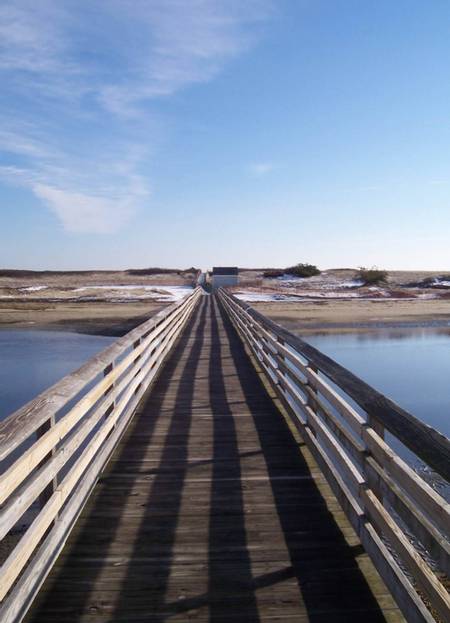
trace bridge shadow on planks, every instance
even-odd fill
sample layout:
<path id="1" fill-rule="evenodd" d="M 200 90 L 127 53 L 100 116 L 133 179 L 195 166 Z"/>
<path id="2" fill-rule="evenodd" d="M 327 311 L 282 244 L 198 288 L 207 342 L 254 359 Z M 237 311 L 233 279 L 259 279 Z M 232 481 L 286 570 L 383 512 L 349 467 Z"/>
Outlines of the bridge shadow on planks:
<path id="1" fill-rule="evenodd" d="M 361 553 L 359 546 L 350 546 L 344 538 L 317 487 L 291 433 L 260 380 L 235 331 L 214 297 L 204 297 L 150 392 L 145 396 L 128 430 L 94 492 L 27 620 L 42 623 L 126 622 L 133 623 L 194 620 L 211 622 L 289 620 L 317 623 L 363 620 L 367 623 L 376 623 L 386 620 L 354 557 Z"/>

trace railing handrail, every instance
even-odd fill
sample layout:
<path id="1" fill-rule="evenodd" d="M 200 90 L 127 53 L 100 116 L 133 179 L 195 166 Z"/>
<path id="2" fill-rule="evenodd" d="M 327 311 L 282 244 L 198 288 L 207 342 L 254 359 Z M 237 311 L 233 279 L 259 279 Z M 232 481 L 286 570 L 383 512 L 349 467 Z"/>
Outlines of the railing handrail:
<path id="1" fill-rule="evenodd" d="M 52 567 L 102 470 L 124 433 L 144 393 L 156 376 L 200 298 L 201 288 L 195 288 L 190 294 L 140 325 L 45 392 L 9 417 L 0 427 L 2 456 L 8 459 L 0 476 L 0 540 L 6 537 L 31 507 L 35 518 L 27 522 L 14 547 L 7 547 L 7 556 L 0 569 L 0 618 L 3 623 L 20 623 L 40 586 Z M 76 397 L 68 410 L 60 413 L 62 407 Z M 17 447 L 29 437 L 28 445 Z"/>
<path id="2" fill-rule="evenodd" d="M 257 321 L 261 323 L 309 361 L 315 367 L 332 381 L 351 398 L 367 413 L 378 421 L 419 458 L 445 479 L 450 482 L 450 440 L 444 435 L 412 414 L 372 387 L 356 375 L 334 360 L 258 311 L 250 305 L 240 300 L 229 292 L 224 293 Z"/>
<path id="3" fill-rule="evenodd" d="M 12 413 L 0 422 L 0 462 L 32 434 L 53 414 L 57 413 L 91 381 L 121 355 L 139 339 L 144 337 L 176 311 L 183 302 L 201 287 L 197 286 L 193 291 L 178 301 L 163 309 L 154 316 L 139 325 L 90 358 L 77 369 L 66 375 L 30 401 Z"/>
<path id="4" fill-rule="evenodd" d="M 218 293 L 221 304 L 244 341 L 255 356 L 260 366 L 322 472 L 363 545 L 409 623 L 432 623 L 437 615 L 447 621 L 450 610 L 450 597 L 443 580 L 450 575 L 450 504 L 401 458 L 384 438 L 384 427 L 370 411 L 360 414 L 353 408 L 347 392 L 340 394 L 329 381 L 330 373 L 321 373 L 324 361 L 334 363 L 329 358 L 307 357 L 305 353 L 316 355 L 320 351 L 305 349 L 306 344 L 239 301 L 223 288 Z"/>

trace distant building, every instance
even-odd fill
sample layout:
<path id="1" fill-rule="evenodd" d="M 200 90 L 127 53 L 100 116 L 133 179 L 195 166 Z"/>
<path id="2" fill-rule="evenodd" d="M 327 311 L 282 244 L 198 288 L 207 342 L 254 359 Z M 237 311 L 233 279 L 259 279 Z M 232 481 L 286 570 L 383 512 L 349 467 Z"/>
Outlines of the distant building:
<path id="1" fill-rule="evenodd" d="M 213 267 L 211 282 L 213 291 L 214 290 L 221 287 L 233 286 L 238 284 L 238 267 Z"/>

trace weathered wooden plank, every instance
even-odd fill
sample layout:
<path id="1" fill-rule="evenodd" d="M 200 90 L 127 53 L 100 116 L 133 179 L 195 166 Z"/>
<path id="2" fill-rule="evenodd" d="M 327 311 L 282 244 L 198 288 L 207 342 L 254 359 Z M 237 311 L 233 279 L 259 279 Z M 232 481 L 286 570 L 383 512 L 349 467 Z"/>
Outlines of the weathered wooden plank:
<path id="1" fill-rule="evenodd" d="M 170 320 L 180 307 L 180 303 L 176 303 L 163 310 L 147 321 L 116 341 L 100 353 L 91 358 L 88 362 L 43 392 L 37 397 L 0 422 L 0 460 L 2 460 L 23 442 L 47 420 L 73 398 L 91 381 L 138 339 L 146 336 L 166 319 Z"/>
<path id="2" fill-rule="evenodd" d="M 372 457 L 368 457 L 366 461 L 366 471 L 369 481 L 376 479 L 376 488 L 380 491 L 381 495 L 407 525 L 409 530 L 431 555 L 443 574 L 450 576 L 450 542 L 423 513 L 420 508 Z"/>
<path id="3" fill-rule="evenodd" d="M 363 432 L 363 439 L 367 444 L 372 454 L 388 473 L 392 475 L 400 486 L 416 501 L 435 524 L 439 526 L 443 534 L 450 535 L 450 504 L 441 496 L 395 453 L 374 430 L 368 429 Z"/>
<path id="4" fill-rule="evenodd" d="M 151 373 L 152 363 L 152 357 L 149 361 L 135 376 L 121 397 L 114 410 L 96 433 L 68 473 L 56 489 L 41 512 L 36 518 L 9 556 L 0 569 L 0 601 L 4 597 L 28 560 L 37 545 L 71 493 L 85 470 L 92 462 L 103 443 L 118 422 L 122 414 L 127 408 L 132 397 L 145 377 Z M 154 354 L 155 360 L 158 360 L 158 355 Z M 162 344 L 159 349 L 165 350 Z"/>
<path id="5" fill-rule="evenodd" d="M 198 296 L 198 291 L 176 306 L 175 314 L 171 315 L 169 319 L 157 323 L 155 344 L 154 334 L 150 335 L 146 334 L 146 343 L 153 345 L 149 350 L 150 356 L 145 364 L 140 359 L 140 365 L 130 376 L 118 403 L 107 419 L 97 431 L 84 450 L 15 547 L 2 566 L 0 572 L 0 600 L 6 595 L 36 547 L 68 498 L 72 496 L 63 513 L 66 518 L 70 517 L 71 521 L 59 519 L 57 524 L 52 527 L 46 539 L 45 544 L 34 558 L 1 610 L 1 619 L 20 620 L 38 587 L 49 570 L 45 563 L 54 560 L 61 546 L 57 535 L 63 530 L 70 530 L 76 517 L 86 500 L 87 487 L 91 486 L 98 476 L 98 471 L 119 439 L 135 409 L 142 394 L 158 372 L 164 356 L 169 350 L 196 303 Z M 90 478 L 84 474 L 77 494 L 76 485 L 87 467 Z M 35 490 L 37 485 L 31 480 Z"/>
<path id="6" fill-rule="evenodd" d="M 303 446 L 296 441 L 253 368 L 238 337 L 214 299 L 207 299 L 199 306 L 149 394 L 141 405 L 95 488 L 27 620 L 34 623 L 66 622 L 141 621 L 181 620 L 248 621 L 290 620 L 335 623 L 361 618 L 368 623 L 403 619 L 358 543 L 357 538 L 329 490 L 322 491 L 323 476 L 304 461 Z"/>
<path id="7" fill-rule="evenodd" d="M 407 623 L 436 623 L 434 618 L 419 597 L 413 586 L 407 579 L 389 550 L 379 537 L 372 525 L 367 523 L 364 527 L 360 534 L 361 540 L 365 549 L 370 555 L 377 569 L 384 580 L 390 588 L 391 592 L 405 615 Z"/>
<path id="8" fill-rule="evenodd" d="M 136 372 L 133 367 L 107 395 L 99 406 L 64 443 L 47 463 L 33 475 L 26 485 L 13 496 L 11 496 L 4 508 L 0 510 L 0 539 L 2 539 L 24 512 L 59 471 L 79 447 L 87 436 L 106 413 L 111 413 L 110 408 L 115 402 L 117 398 L 127 387 L 136 376 Z M 141 370 L 145 366 L 147 371 L 158 361 L 178 326 L 176 323 L 154 351 L 148 351 L 140 358 Z M 8 472 L 2 476 L 2 486 L 5 499 L 6 488 L 9 481 L 15 489 L 20 482 L 7 478 Z M 13 471 L 13 475 L 18 479 L 17 471 Z M 29 468 L 25 473 L 26 477 L 30 472 Z M 144 378 L 144 373 L 138 378 Z M 137 387 L 135 382 L 132 387 Z"/>
<path id="9" fill-rule="evenodd" d="M 219 291 L 219 297 L 243 339 L 252 350 L 317 461 L 357 533 L 363 536 L 376 565 L 382 573 L 408 617 L 416 621 L 432 620 L 419 592 L 414 589 L 401 569 L 390 555 L 383 561 L 379 560 L 381 553 L 388 554 L 386 549 L 381 550 L 365 517 L 367 513 L 379 530 L 383 529 L 390 536 L 399 559 L 419 577 L 419 583 L 431 606 L 446 618 L 450 603 L 445 589 L 399 527 L 391 519 L 376 495 L 381 498 L 389 483 L 393 483 L 392 495 L 387 496 L 415 528 L 427 543 L 431 542 L 438 553 L 438 560 L 445 563 L 448 546 L 446 539 L 450 526 L 449 505 L 404 462 L 392 450 L 377 433 L 379 422 L 369 415 L 366 422 L 330 387 L 318 376 L 315 363 L 308 359 L 304 362 L 285 348 L 285 333 L 275 331 L 276 325 L 264 325 L 264 317 L 258 316 L 259 322 L 249 313 L 249 309 L 224 291 Z M 339 421 L 322 403 L 317 394 L 317 390 L 338 410 L 359 438 L 352 443 L 354 437 L 346 433 Z M 410 504 L 418 503 L 421 507 L 420 512 L 412 511 L 408 513 L 408 498 Z M 286 366 L 285 358 L 294 363 L 294 367 Z M 273 355 L 272 345 L 278 352 Z M 377 430 L 371 426 L 374 420 Z M 296 347 L 297 352 L 305 353 Z M 403 488 L 408 497 L 402 494 Z M 387 477 L 383 479 L 384 469 Z"/>
<path id="10" fill-rule="evenodd" d="M 365 505 L 373 524 L 377 527 L 380 532 L 384 534 L 395 547 L 397 551 L 402 552 L 402 558 L 406 563 L 414 578 L 439 615 L 445 619 L 450 613 L 450 597 L 447 591 L 444 587 L 437 579 L 435 575 L 423 559 L 415 550 L 411 542 L 407 539 L 398 526 L 388 514 L 374 494 L 370 491 L 364 491 Z"/>
<path id="11" fill-rule="evenodd" d="M 234 303 L 244 309 L 247 313 L 275 335 L 281 338 L 336 384 L 371 416 L 376 418 L 393 434 L 417 455 L 447 480 L 450 480 L 450 442 L 445 436 L 421 421 L 339 364 L 327 356 L 257 311 L 228 293 L 223 295 L 232 299 Z"/>

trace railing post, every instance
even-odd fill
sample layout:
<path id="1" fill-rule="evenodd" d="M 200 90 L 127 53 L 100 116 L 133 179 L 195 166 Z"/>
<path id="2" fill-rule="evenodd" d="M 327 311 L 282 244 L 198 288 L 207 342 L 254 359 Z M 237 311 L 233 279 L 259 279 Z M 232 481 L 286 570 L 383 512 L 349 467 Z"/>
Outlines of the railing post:
<path id="1" fill-rule="evenodd" d="M 110 405 L 107 409 L 104 416 L 105 421 L 111 414 L 114 410 L 116 403 L 114 399 Z M 113 361 L 105 367 L 103 374 L 105 378 L 110 372 L 111 373 L 115 365 Z M 114 380 L 105 392 L 103 396 L 107 396 L 111 392 L 112 392 L 116 384 Z M 113 426 L 113 427 L 108 436 L 112 433 L 117 426 L 117 421 Z"/>
<path id="2" fill-rule="evenodd" d="M 136 349 L 140 346 L 141 342 L 141 338 L 138 338 L 133 344 L 132 348 L 135 350 Z M 137 365 L 136 364 L 139 360 L 143 354 L 139 354 L 133 361 L 133 365 Z M 142 384 L 140 383 L 136 388 L 135 393 L 134 391 L 135 395 L 139 391 Z M 140 370 L 141 369 L 137 369 L 136 371 L 136 375 L 139 374 Z"/>
<path id="3" fill-rule="evenodd" d="M 384 506 L 384 498 L 379 477 L 372 475 L 366 466 L 366 462 L 364 460 L 364 476 L 366 481 L 370 483 L 370 487 L 376 496 Z M 368 413 L 366 414 L 367 420 L 367 425 L 371 428 L 384 440 L 385 436 L 385 428 L 381 422 L 376 418 Z M 368 456 L 372 456 L 369 450 L 367 450 Z"/>
<path id="4" fill-rule="evenodd" d="M 111 373 L 114 368 L 114 361 L 113 361 L 104 368 L 103 375 L 105 377 L 109 374 Z M 115 405 L 115 401 L 113 401 L 105 413 L 104 419 L 108 418 L 114 409 Z M 114 389 L 115 383 L 114 381 L 106 391 L 105 390 L 104 396 L 106 396 Z"/>
<path id="5" fill-rule="evenodd" d="M 385 428 L 383 424 L 375 417 L 367 413 L 367 421 L 369 426 L 384 440 L 385 438 Z"/>
<path id="6" fill-rule="evenodd" d="M 287 366 L 287 361 L 284 355 L 279 352 L 277 352 L 277 359 Z M 277 343 L 284 347 L 285 345 L 285 340 L 277 334 L 273 334 L 276 338 Z M 284 376 L 286 376 L 286 375 L 285 371 L 279 368 L 279 372 Z"/>
<path id="7" fill-rule="evenodd" d="M 305 385 L 309 388 L 309 392 L 307 392 L 307 404 L 315 414 L 318 410 L 318 406 L 315 397 L 318 393 L 316 388 L 313 383 L 309 380 L 307 380 Z M 308 368 L 317 375 L 319 373 L 318 368 L 314 365 L 308 362 Z M 312 428 L 314 436 L 316 436 L 316 433 Z M 307 422 L 309 417 L 306 416 Z"/>
<path id="8" fill-rule="evenodd" d="M 42 509 L 53 494 L 57 486 L 57 476 L 55 476 L 48 484 L 45 488 L 41 493 L 39 497 L 39 505 L 41 509 Z M 53 414 L 49 419 L 44 422 L 36 431 L 36 438 L 39 439 L 53 427 L 55 423 L 55 417 Z M 40 468 L 43 466 L 51 459 L 55 452 L 55 448 L 52 448 L 49 453 L 45 456 L 37 467 Z"/>

